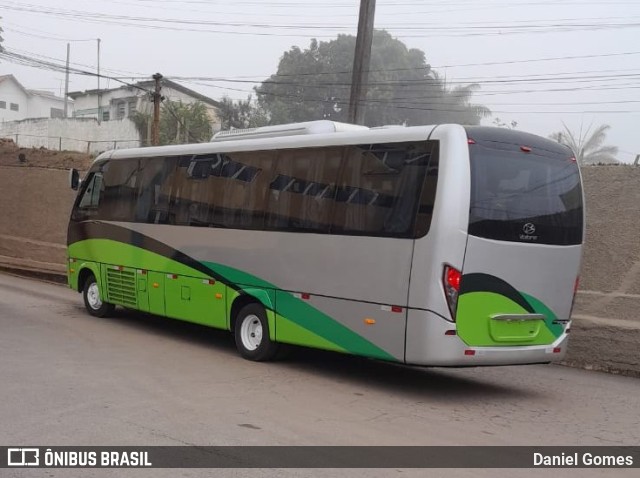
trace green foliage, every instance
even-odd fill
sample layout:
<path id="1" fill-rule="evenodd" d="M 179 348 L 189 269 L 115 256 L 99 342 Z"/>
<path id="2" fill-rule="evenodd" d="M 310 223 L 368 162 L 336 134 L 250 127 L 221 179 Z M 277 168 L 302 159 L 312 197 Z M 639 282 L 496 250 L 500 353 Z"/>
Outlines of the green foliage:
<path id="1" fill-rule="evenodd" d="M 552 133 L 549 138 L 569 147 L 572 151 L 579 164 L 583 165 L 592 164 L 604 164 L 619 163 L 615 157 L 618 152 L 617 146 L 604 145 L 606 138 L 606 134 L 610 127 L 609 125 L 601 125 L 593 130 L 591 125 L 584 131 L 582 124 L 578 133 L 572 132 L 563 122 L 563 131 Z"/>
<path id="2" fill-rule="evenodd" d="M 165 101 L 162 105 L 160 117 L 160 145 L 206 142 L 210 140 L 212 135 L 212 128 L 210 119 L 204 104 L 200 102 L 185 104 L 181 102 Z M 150 145 L 152 116 L 136 111 L 129 117 L 136 127 L 143 145 Z"/>
<path id="3" fill-rule="evenodd" d="M 160 145 L 191 143 L 205 142 L 210 140 L 212 135 L 212 129 L 210 120 L 205 105 L 201 102 L 196 102 L 188 104 L 183 104 L 181 100 L 177 102 L 171 101 L 167 101 L 162 104 L 162 108 L 160 118 Z"/>
<path id="4" fill-rule="evenodd" d="M 129 119 L 133 122 L 136 128 L 141 140 L 141 144 L 145 146 L 150 145 L 149 134 L 150 136 L 150 131 L 151 115 L 142 113 L 141 111 L 135 111 L 129 115 Z"/>
<path id="5" fill-rule="evenodd" d="M 239 100 L 235 101 L 227 96 L 223 97 L 218 108 L 219 117 L 221 120 L 221 130 L 249 128 L 263 126 L 269 124 L 269 118 L 266 112 L 258 103 L 253 100 L 250 94 L 246 100 Z"/>
<path id="6" fill-rule="evenodd" d="M 418 49 L 411 49 L 384 30 L 375 30 L 373 39 L 368 90 L 365 111 L 365 124 L 372 126 L 387 124 L 405 124 L 410 125 L 449 122 L 468 124 L 478 124 L 482 118 L 490 114 L 488 108 L 470 103 L 473 92 L 480 87 L 476 84 L 452 87 L 434 71 L 426 61 L 425 53 Z M 354 51 L 356 38 L 350 35 L 339 35 L 336 39 L 324 42 L 312 40 L 308 49 L 302 50 L 296 46 L 285 52 L 280 61 L 277 72 L 256 88 L 259 102 L 273 124 L 324 119 L 343 121 L 347 120 Z"/>

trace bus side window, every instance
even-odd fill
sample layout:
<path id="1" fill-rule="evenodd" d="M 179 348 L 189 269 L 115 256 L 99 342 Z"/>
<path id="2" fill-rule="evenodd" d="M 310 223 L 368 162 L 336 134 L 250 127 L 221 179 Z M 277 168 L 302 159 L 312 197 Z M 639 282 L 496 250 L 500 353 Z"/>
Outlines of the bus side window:
<path id="1" fill-rule="evenodd" d="M 431 149 L 431 153 L 426 175 L 423 185 L 417 212 L 414 235 L 416 239 L 424 236 L 428 233 L 431 224 L 435 200 L 437 182 L 439 165 L 439 156 L 438 143 L 436 142 Z"/>
<path id="2" fill-rule="evenodd" d="M 332 147 L 330 148 L 306 148 L 283 150 L 278 153 L 278 158 L 268 186 L 270 193 L 267 229 L 302 231 L 318 233 L 329 233 L 334 202 L 335 188 L 338 179 L 344 147 Z"/>
<path id="3" fill-rule="evenodd" d="M 166 224 L 169 219 L 169 199 L 167 191 L 175 172 L 175 161 L 170 158 L 149 158 L 141 160 L 140 171 L 137 184 L 137 201 L 135 207 L 135 221 L 142 222 L 160 224 Z"/>
<path id="4" fill-rule="evenodd" d="M 102 177 L 101 173 L 94 173 L 90 179 L 78 207 L 83 209 L 90 208 L 97 208 L 99 203 L 100 195 L 100 189 Z"/>
<path id="5" fill-rule="evenodd" d="M 98 206 L 100 201 L 102 190 L 102 176 L 100 172 L 90 173 L 82 184 L 81 188 L 80 197 L 75 208 L 72 210 L 72 219 L 75 221 L 82 221 L 97 217 L 98 212 Z"/>
<path id="6" fill-rule="evenodd" d="M 333 217 L 332 233 L 360 234 L 365 235 L 399 237 L 407 238 L 412 237 L 418 205 L 431 155 L 429 146 L 423 142 L 376 144 L 348 147 L 338 185 L 335 209 Z"/>
<path id="7" fill-rule="evenodd" d="M 135 220 L 135 207 L 138 197 L 138 192 L 136 187 L 137 181 L 137 177 L 140 172 L 140 160 L 117 161 L 117 160 L 110 163 L 110 167 L 105 173 L 104 177 L 105 193 L 102 199 L 100 209 L 102 218 L 108 220 L 117 220 L 130 222 Z"/>

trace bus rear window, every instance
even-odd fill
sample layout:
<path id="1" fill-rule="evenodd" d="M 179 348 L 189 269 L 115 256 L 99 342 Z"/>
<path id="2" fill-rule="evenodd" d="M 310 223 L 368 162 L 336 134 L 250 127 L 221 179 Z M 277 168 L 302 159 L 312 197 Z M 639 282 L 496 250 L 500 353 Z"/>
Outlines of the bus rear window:
<path id="1" fill-rule="evenodd" d="M 471 194 L 469 234 L 480 237 L 497 240 L 527 243 L 558 245 L 581 244 L 583 232 L 583 214 L 582 193 L 578 166 L 568 155 L 539 148 L 521 149 L 520 145 L 487 141 L 470 144 L 471 178 Z"/>

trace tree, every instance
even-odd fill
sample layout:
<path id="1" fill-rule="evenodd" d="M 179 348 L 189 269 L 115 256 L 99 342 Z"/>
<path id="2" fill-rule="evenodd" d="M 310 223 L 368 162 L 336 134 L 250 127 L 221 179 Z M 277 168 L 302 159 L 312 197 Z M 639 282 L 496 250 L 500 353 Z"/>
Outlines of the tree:
<path id="1" fill-rule="evenodd" d="M 550 138 L 569 147 L 572 151 L 577 161 L 583 165 L 589 164 L 614 163 L 618 162 L 615 157 L 619 149 L 615 146 L 604 145 L 606 138 L 606 134 L 610 127 L 609 125 L 601 125 L 593 130 L 591 125 L 583 132 L 582 124 L 578 135 L 573 132 L 563 123 L 564 131 L 556 132 L 550 135 Z"/>
<path id="2" fill-rule="evenodd" d="M 210 140 L 212 135 L 212 126 L 205 105 L 201 102 L 185 104 L 180 101 L 167 101 L 162 104 L 160 119 L 160 145 L 206 142 Z M 137 111 L 129 117 L 134 123 L 144 145 L 150 145 L 149 137 L 150 133 L 151 115 Z"/>
<path id="3" fill-rule="evenodd" d="M 163 104 L 160 119 L 160 143 L 164 145 L 167 144 L 175 144 L 205 142 L 210 140 L 212 135 L 212 126 L 205 105 L 201 102 L 197 102 L 186 104 L 181 101 L 176 102 L 172 101 L 168 101 Z"/>
<path id="4" fill-rule="evenodd" d="M 480 85 L 474 84 L 451 87 L 448 82 L 431 69 L 422 50 L 409 48 L 384 30 L 375 30 L 373 40 L 368 89 L 365 110 L 365 123 L 370 126 L 389 124 L 405 124 L 409 125 L 451 122 L 470 124 L 478 124 L 481 118 L 491 114 L 486 107 L 472 104 L 471 97 Z M 307 49 L 303 50 L 295 46 L 283 54 L 276 73 L 264 81 L 256 89 L 259 103 L 268 115 L 272 124 L 323 119 L 346 121 L 349 98 L 352 66 L 356 38 L 351 35 L 339 35 L 335 40 L 322 42 L 313 39 Z"/>
<path id="5" fill-rule="evenodd" d="M 219 116 L 221 120 L 221 130 L 250 128 L 264 126 L 270 122 L 267 113 L 258 103 L 253 100 L 250 94 L 246 100 L 239 100 L 235 101 L 225 95 L 220 102 L 218 109 Z"/>

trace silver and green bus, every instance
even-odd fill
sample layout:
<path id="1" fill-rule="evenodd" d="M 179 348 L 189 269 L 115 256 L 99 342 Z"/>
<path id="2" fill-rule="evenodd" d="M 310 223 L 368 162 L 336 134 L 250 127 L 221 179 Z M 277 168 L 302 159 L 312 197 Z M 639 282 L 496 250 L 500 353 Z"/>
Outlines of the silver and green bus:
<path id="1" fill-rule="evenodd" d="M 569 149 L 542 137 L 507 129 L 453 125 L 370 128 L 323 121 L 218 133 L 210 143 L 116 150 L 99 155 L 78 188 L 77 172 L 72 174 L 72 186 L 79 189 L 68 229 L 68 286 L 82 294 L 89 314 L 106 317 L 118 306 L 232 331 L 240 355 L 251 360 L 271 360 L 281 344 L 293 344 L 408 364 L 432 366 L 465 366 L 544 363 L 562 359 L 566 352 L 572 307 L 578 282 L 584 227 L 583 196 L 579 168 Z"/>

